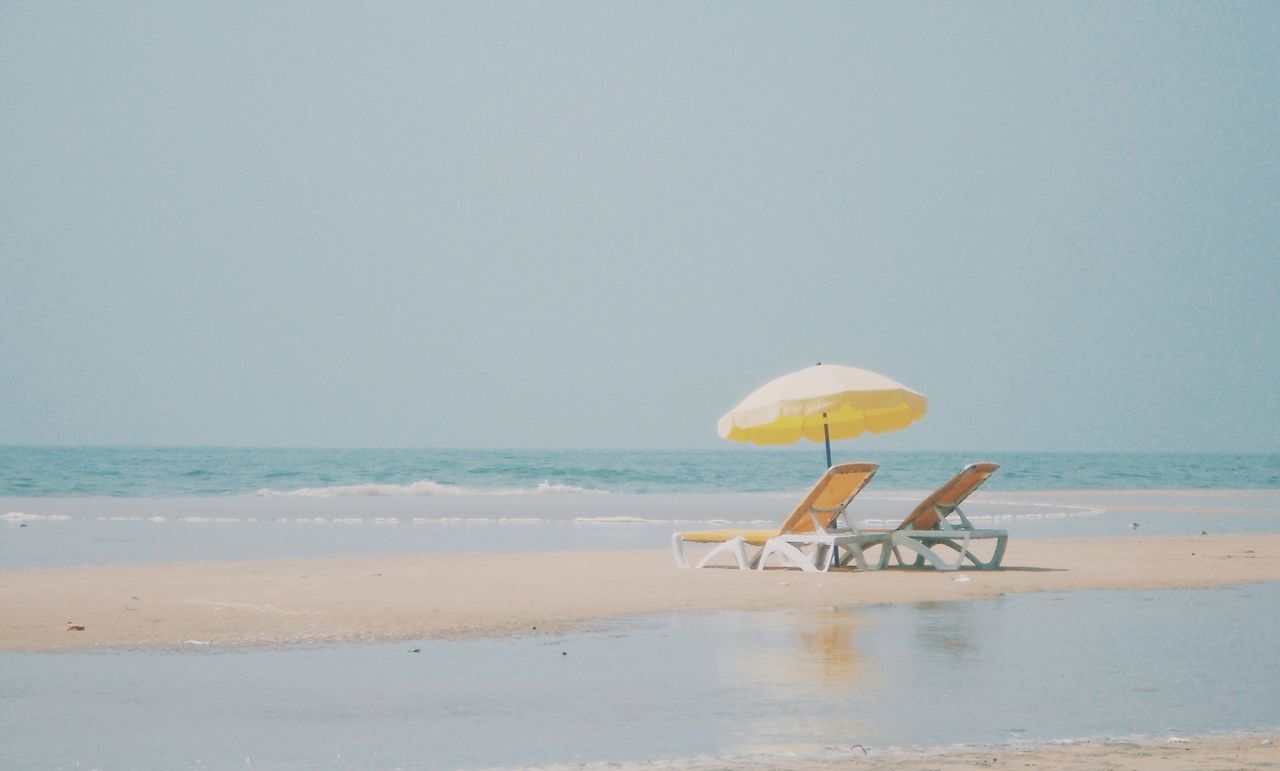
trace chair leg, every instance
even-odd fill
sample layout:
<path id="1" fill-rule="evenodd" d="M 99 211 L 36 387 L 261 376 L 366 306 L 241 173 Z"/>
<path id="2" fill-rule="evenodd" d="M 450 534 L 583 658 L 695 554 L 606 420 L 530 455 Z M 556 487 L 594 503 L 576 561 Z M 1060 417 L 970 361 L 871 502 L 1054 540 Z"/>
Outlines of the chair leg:
<path id="1" fill-rule="evenodd" d="M 673 533 L 672 544 L 673 555 L 677 566 L 681 568 L 689 568 L 683 549 L 684 540 L 681 533 Z"/>
<path id="2" fill-rule="evenodd" d="M 888 542 L 882 542 L 879 544 L 880 548 L 879 560 L 875 569 L 879 570 L 887 567 L 889 563 L 890 559 L 893 555 L 893 550 Z"/>
<path id="3" fill-rule="evenodd" d="M 997 542 L 992 555 L 988 560 L 984 561 L 978 558 L 971 549 L 966 549 L 964 557 L 978 569 L 983 570 L 992 570 L 1000 567 L 1007 542 L 1007 535 L 996 537 Z"/>
<path id="4" fill-rule="evenodd" d="M 704 568 L 713 560 L 722 554 L 728 554 L 733 557 L 738 569 L 745 570 L 749 569 L 749 561 L 746 551 L 746 540 L 740 536 L 736 536 L 715 547 L 697 563 L 696 568 Z"/>
<path id="5" fill-rule="evenodd" d="M 970 539 L 965 539 L 961 544 L 951 540 L 939 541 L 934 545 L 943 545 L 957 552 L 956 567 L 947 569 L 958 569 L 966 561 L 979 570 L 990 570 L 998 568 L 1002 561 L 1007 541 L 1007 535 L 996 537 L 997 541 L 993 554 L 988 560 L 982 560 L 974 553 L 970 546 Z"/>
<path id="6" fill-rule="evenodd" d="M 840 547 L 834 547 L 836 551 L 835 565 L 839 567 L 846 567 L 851 560 L 857 569 L 867 569 L 866 559 L 861 546 L 855 543 L 848 543 L 843 546 L 844 552 L 844 556 L 840 557 Z"/>
<path id="7" fill-rule="evenodd" d="M 1007 535 L 997 536 L 997 543 L 992 557 L 988 562 L 980 564 L 979 567 L 983 569 L 994 569 L 1000 567 L 1007 543 Z"/>
<path id="8" fill-rule="evenodd" d="M 798 568 L 805 572 L 822 572 L 808 556 L 796 546 L 781 540 L 770 540 L 765 545 L 758 561 L 758 570 L 766 570 L 768 558 L 775 555 L 784 566 L 789 566 Z"/>
<path id="9" fill-rule="evenodd" d="M 946 562 L 928 546 L 914 539 L 904 538 L 896 541 L 894 545 L 894 553 L 900 565 L 904 564 L 897 550 L 899 546 L 904 547 L 915 554 L 916 558 L 912 566 L 917 568 L 927 564 L 939 571 L 951 571 L 958 570 L 963 559 L 963 552 L 958 556 L 955 563 Z M 934 545 L 943 544 L 959 550 L 957 546 L 951 542 L 937 541 Z"/>
<path id="10" fill-rule="evenodd" d="M 1000 567 L 1007 543 L 1007 535 L 995 536 L 997 543 L 990 559 L 983 561 L 971 549 L 972 538 L 966 536 L 961 540 L 946 538 L 931 539 L 927 542 L 904 537 L 896 541 L 894 554 L 898 556 L 896 546 L 902 546 L 915 553 L 916 557 L 913 567 L 921 567 L 927 564 L 935 569 L 949 571 L 959 570 L 967 562 L 979 570 L 992 570 Z M 956 553 L 955 562 L 947 562 L 934 549 L 940 545 L 950 549 Z M 898 564 L 903 564 L 899 555 Z"/>
<path id="11" fill-rule="evenodd" d="M 846 555 L 843 559 L 838 559 L 836 565 L 845 566 L 852 560 L 858 570 L 876 570 L 883 569 L 887 564 L 892 553 L 888 544 L 884 542 L 877 542 L 868 545 L 873 546 L 879 546 L 880 550 L 875 565 L 870 564 L 866 556 L 866 545 L 854 542 L 844 544 Z"/>
<path id="12" fill-rule="evenodd" d="M 750 561 L 746 552 L 745 540 L 740 535 L 718 544 L 693 567 L 698 568 L 706 567 L 712 561 L 722 554 L 730 555 L 739 569 L 745 570 L 750 568 Z M 681 533 L 674 533 L 672 539 L 673 556 L 677 566 L 683 568 L 690 568 L 684 550 L 685 542 Z"/>

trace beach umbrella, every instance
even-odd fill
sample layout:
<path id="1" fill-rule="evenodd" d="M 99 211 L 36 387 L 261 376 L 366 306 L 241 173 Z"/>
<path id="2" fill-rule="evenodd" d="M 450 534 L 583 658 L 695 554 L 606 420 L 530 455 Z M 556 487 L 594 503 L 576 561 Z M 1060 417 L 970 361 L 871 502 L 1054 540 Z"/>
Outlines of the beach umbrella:
<path id="1" fill-rule="evenodd" d="M 750 394 L 718 421 L 717 429 L 721 438 L 763 445 L 793 444 L 802 439 L 825 442 L 828 468 L 831 464 L 830 440 L 854 438 L 868 431 L 877 434 L 902 429 L 923 417 L 927 409 L 927 397 L 883 375 L 859 368 L 820 364 L 774 379 Z"/>

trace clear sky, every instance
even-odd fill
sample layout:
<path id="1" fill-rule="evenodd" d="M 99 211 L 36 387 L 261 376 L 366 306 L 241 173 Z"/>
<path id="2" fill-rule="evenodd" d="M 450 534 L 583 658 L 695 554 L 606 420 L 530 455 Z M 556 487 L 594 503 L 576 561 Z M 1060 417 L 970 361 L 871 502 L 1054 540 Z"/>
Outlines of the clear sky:
<path id="1" fill-rule="evenodd" d="M 0 443 L 500 447 L 719 447 L 715 419 L 766 379 L 822 360 L 878 370 L 930 396 L 930 415 L 910 430 L 868 440 L 883 449 L 1280 451 L 1280 4 L 1199 2 L 733 3 L 0 2 Z"/>

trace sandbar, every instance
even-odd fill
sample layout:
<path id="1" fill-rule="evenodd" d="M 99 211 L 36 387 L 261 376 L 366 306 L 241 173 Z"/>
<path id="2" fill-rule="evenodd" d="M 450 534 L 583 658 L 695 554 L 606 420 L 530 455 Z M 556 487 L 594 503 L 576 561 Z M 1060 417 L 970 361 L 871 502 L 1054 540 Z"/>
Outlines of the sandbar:
<path id="1" fill-rule="evenodd" d="M 263 646 L 426 638 L 559 633 L 597 620 L 633 614 L 819 607 L 983 599 L 1007 593 L 1068 590 L 1193 588 L 1280 580 L 1280 534 L 1011 540 L 1001 570 L 948 572 L 914 569 L 807 574 L 794 570 L 679 569 L 666 550 L 586 551 L 547 553 L 369 556 L 322 559 L 100 566 L 0 572 L 0 650 L 50 651 L 95 648 L 170 648 L 194 644 Z"/>

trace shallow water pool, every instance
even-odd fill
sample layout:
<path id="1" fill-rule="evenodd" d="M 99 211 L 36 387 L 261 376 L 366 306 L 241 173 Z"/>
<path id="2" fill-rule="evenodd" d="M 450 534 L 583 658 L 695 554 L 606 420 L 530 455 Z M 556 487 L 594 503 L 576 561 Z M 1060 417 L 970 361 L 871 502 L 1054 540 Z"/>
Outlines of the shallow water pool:
<path id="1" fill-rule="evenodd" d="M 1272 663 L 1280 583 L 1203 590 L 1105 591 L 1017 595 L 995 600 L 821 610 L 646 616 L 613 621 L 568 636 L 465 640 L 424 640 L 371 645 L 255 650 L 217 650 L 194 641 L 182 652 L 0 653 L 0 750 L 5 768 L 447 768 L 710 757 L 768 757 L 789 752 L 821 752 L 821 747 L 935 745 L 1274 729 L 1280 725 L 1280 671 Z"/>

